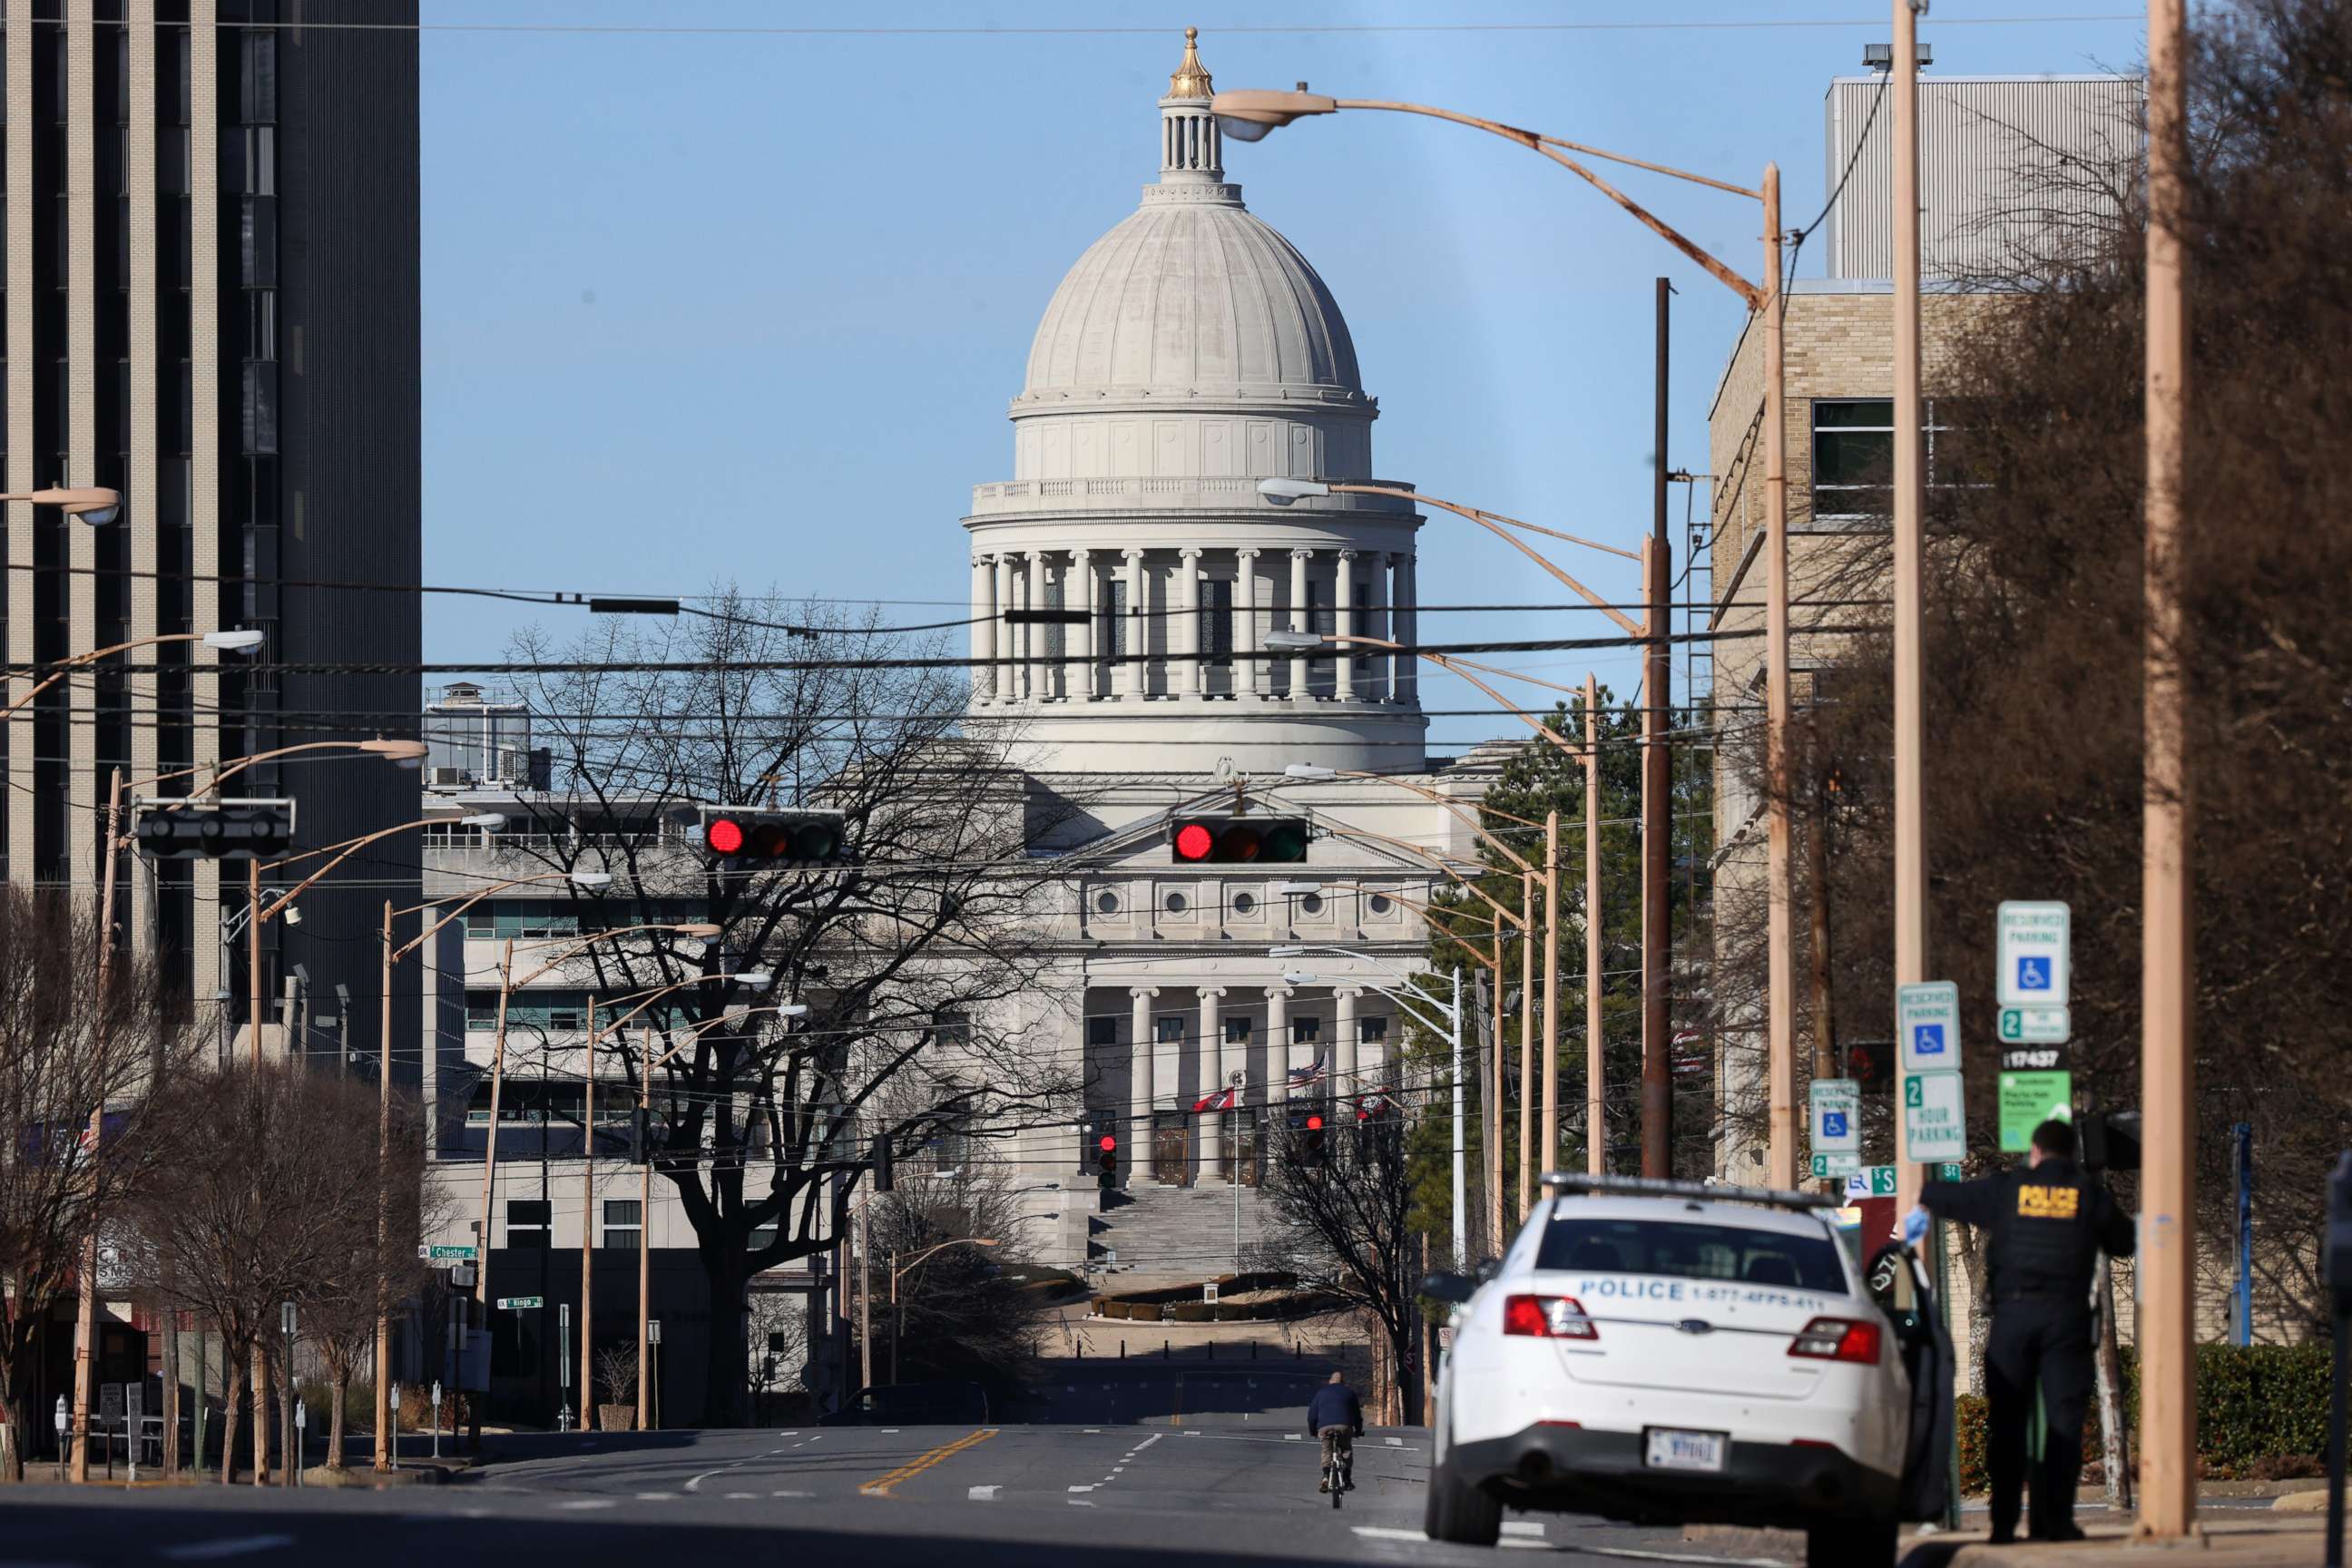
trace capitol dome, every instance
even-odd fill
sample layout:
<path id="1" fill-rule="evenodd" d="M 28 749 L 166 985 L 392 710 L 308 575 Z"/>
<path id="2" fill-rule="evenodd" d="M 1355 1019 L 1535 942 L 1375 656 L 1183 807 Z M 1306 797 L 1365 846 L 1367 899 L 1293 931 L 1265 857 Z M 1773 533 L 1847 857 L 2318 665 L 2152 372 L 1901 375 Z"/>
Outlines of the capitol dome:
<path id="1" fill-rule="evenodd" d="M 1339 308 L 1320 277 L 1284 237 L 1247 211 L 1232 184 L 1163 184 L 1147 188 L 1143 205 L 1095 242 L 1062 280 L 1044 315 L 1031 351 L 1023 402 L 1074 397 L 1127 400 L 1146 397 L 1254 399 L 1290 392 L 1362 396 L 1354 348 Z"/>
<path id="2" fill-rule="evenodd" d="M 1013 400 L 1013 478 L 973 489 L 973 717 L 1001 715 L 1038 750 L 1038 771 L 1205 774 L 1222 764 L 1276 771 L 1290 762 L 1408 772 L 1423 763 L 1415 661 L 1375 645 L 1414 641 L 1413 535 L 1421 521 L 1408 497 L 1343 494 L 1277 509 L 1257 489 L 1269 477 L 1370 482 L 1377 402 L 1363 391 L 1351 335 L 1330 289 L 1295 247 L 1244 206 L 1239 186 L 1225 182 L 1211 81 L 1188 29 L 1184 58 L 1159 103 L 1160 174 L 1130 214 L 1089 246 L 1055 289 L 1034 339 L 1022 390 Z M 1311 631 L 1339 637 L 1328 654 L 1292 654 L 1269 644 L 1269 634 Z"/>

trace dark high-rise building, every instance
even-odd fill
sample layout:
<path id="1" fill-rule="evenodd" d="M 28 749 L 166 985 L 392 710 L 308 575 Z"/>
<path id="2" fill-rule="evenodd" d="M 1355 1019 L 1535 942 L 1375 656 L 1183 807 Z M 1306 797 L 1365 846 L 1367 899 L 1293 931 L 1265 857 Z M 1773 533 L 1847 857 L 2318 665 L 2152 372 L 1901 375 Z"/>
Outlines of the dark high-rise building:
<path id="1" fill-rule="evenodd" d="M 7 724 L 0 843 L 10 880 L 96 889 L 110 772 L 135 780 L 310 742 L 415 733 L 415 674 L 310 672 L 304 665 L 412 666 L 420 655 L 419 128 L 415 0 L 1 0 L 5 247 L 5 465 L 9 492 L 57 484 L 112 486 L 125 496 L 119 521 L 95 528 L 20 502 L 6 506 L 5 626 L 8 663 L 20 672 L 110 645 L 245 626 L 267 635 L 251 656 L 176 641 L 110 659 L 54 688 Z M 402 835 L 302 898 L 299 926 L 272 921 L 262 934 L 270 1024 L 299 965 L 309 989 L 292 1015 L 317 1023 L 339 1008 L 339 982 L 373 1039 L 382 900 L 415 901 L 417 847 Z M 246 1022 L 244 868 L 194 860 L 140 866 L 126 853 L 119 877 L 119 921 L 131 942 L 155 949 L 205 1017 L 223 995 L 225 1040 Z M 242 773 L 225 793 L 298 798 L 298 852 L 415 818 L 417 778 L 379 759 L 296 760 Z M 318 862 L 268 876 L 281 888 Z"/>

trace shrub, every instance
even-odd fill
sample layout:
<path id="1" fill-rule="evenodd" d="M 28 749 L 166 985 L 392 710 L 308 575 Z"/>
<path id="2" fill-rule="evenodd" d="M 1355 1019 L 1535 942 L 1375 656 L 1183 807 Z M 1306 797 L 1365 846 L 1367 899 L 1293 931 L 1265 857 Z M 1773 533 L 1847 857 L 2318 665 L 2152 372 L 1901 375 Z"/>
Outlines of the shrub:
<path id="1" fill-rule="evenodd" d="M 1099 1315 L 1107 1319 L 1118 1320 L 1128 1320 L 1133 1311 L 1133 1303 L 1123 1300 L 1106 1299 L 1096 1303 Z"/>
<path id="2" fill-rule="evenodd" d="M 1162 1320 L 1162 1306 L 1156 1302 L 1138 1302 L 1133 1304 L 1131 1316 L 1133 1321 L 1155 1322 Z"/>
<path id="3" fill-rule="evenodd" d="M 1197 1301 L 1171 1303 L 1163 1310 L 1163 1316 L 1172 1321 L 1192 1323 L 1212 1321 L 1213 1310 L 1208 1303 Z"/>

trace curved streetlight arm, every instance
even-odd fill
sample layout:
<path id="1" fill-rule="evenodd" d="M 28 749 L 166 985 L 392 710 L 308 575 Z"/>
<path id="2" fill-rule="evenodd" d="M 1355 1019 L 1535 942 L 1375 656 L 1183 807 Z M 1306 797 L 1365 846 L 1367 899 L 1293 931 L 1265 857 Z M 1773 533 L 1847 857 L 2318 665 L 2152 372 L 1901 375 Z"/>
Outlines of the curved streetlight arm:
<path id="1" fill-rule="evenodd" d="M 1359 988 L 1374 992 L 1386 996 L 1403 1012 L 1434 1032 L 1446 1033 L 1454 1023 L 1454 1010 L 1413 989 L 1407 993 L 1438 1010 L 1447 1022 L 1442 1024 L 1433 1020 L 1414 1008 L 1397 990 L 1369 981 L 1350 978 L 1301 973 L 1300 982 L 1322 984 L 1337 988 Z"/>
<path id="2" fill-rule="evenodd" d="M 686 1037 L 646 1063 L 640 1083 L 641 1101 L 648 1095 L 651 1072 L 697 1043 L 704 1033 L 719 1026 L 732 1024 L 737 1025 L 754 1014 L 772 1013 L 787 1018 L 803 1016 L 808 1009 L 804 1004 L 793 1003 L 745 1009 L 704 1021 L 683 1032 Z"/>
<path id="3" fill-rule="evenodd" d="M 36 683 L 25 695 L 0 710 L 0 719 L 10 717 L 58 682 L 113 655 L 153 646 L 200 641 L 205 633 L 163 634 L 136 639 L 76 655 L 61 661 L 51 673 Z"/>
<path id="4" fill-rule="evenodd" d="M 1383 485 L 1334 481 L 1327 485 L 1331 493 L 1388 496 L 1432 505 L 1469 520 L 1510 545 L 1632 636 L 1647 636 L 1645 627 L 1622 613 L 1604 597 L 1566 572 L 1510 531 L 1520 528 L 1639 562 L 1641 554 L 1552 531 L 1423 493 Z"/>
<path id="5" fill-rule="evenodd" d="M 370 750 L 371 742 L 346 741 L 325 741 L 301 743 L 252 754 L 225 765 L 217 763 L 201 764 L 125 784 L 125 789 L 145 788 L 209 772 L 212 775 L 197 793 L 201 795 L 216 790 L 223 781 L 254 765 L 294 754 L 323 750 L 358 751 L 369 755 L 385 755 L 391 760 L 400 760 L 399 755 Z M 184 804 L 184 799 L 168 799 L 149 804 L 166 806 Z"/>
<path id="6" fill-rule="evenodd" d="M 1409 791 L 1438 805 L 1474 832 L 1523 871 L 1534 871 L 1534 867 L 1484 826 L 1474 815 L 1463 809 L 1459 804 L 1432 790 L 1384 774 L 1351 770 L 1331 770 L 1330 777 L 1376 780 Z M 1285 775 L 1298 782 L 1314 782 L 1314 776 L 1308 773 Z M 1509 818 L 1530 826 L 1541 826 L 1516 818 Z"/>
<path id="7" fill-rule="evenodd" d="M 1764 291 L 1590 169 L 1556 148 L 1565 148 L 1760 201 L 1760 192 L 1677 169 L 1588 147 L 1499 122 L 1408 101 L 1335 100 L 1336 108 L 1414 113 L 1480 129 L 1521 144 L 1576 174 L 1743 299 L 1752 310 L 1761 308 Z"/>
<path id="8" fill-rule="evenodd" d="M 1524 927 L 1524 921 L 1517 912 L 1507 909 L 1467 877 L 1454 870 L 1440 858 L 1417 844 L 1356 826 L 1336 823 L 1319 816 L 1316 822 L 1327 831 L 1343 837 L 1375 843 L 1404 851 L 1437 868 L 1445 875 L 1485 901 L 1514 927 Z"/>
<path id="9" fill-rule="evenodd" d="M 420 829 L 441 819 L 421 819 L 377 830 L 337 845 L 328 846 L 260 868 L 272 869 L 318 856 L 332 854 L 331 858 L 278 898 L 260 910 L 254 919 L 265 923 L 308 889 L 366 847 L 402 832 Z"/>
<path id="10" fill-rule="evenodd" d="M 1410 650 L 1400 643 L 1352 634 L 1328 634 L 1323 640 L 1328 643 L 1366 644 L 1399 652 L 1413 652 L 1416 656 L 1467 681 L 1571 757 L 1582 761 L 1582 751 L 1547 725 L 1520 710 L 1517 706 L 1448 656 L 1420 650 Z"/>
<path id="11" fill-rule="evenodd" d="M 1385 887 L 1374 887 L 1360 884 L 1334 883 L 1326 885 L 1334 889 L 1391 899 L 1406 907 L 1418 910 L 1426 918 L 1436 914 L 1452 912 L 1426 901 L 1412 899 Z M 1447 925 L 1434 928 L 1464 948 L 1474 961 L 1489 969 L 1498 969 L 1496 960 L 1479 951 L 1469 936 Z"/>
<path id="12" fill-rule="evenodd" d="M 723 973 L 691 977 L 646 992 L 631 994 L 631 997 L 644 997 L 637 1005 L 626 1013 L 592 1029 L 588 1047 L 592 1051 L 605 1032 L 624 1028 L 647 1010 L 663 996 L 693 985 L 719 981 L 733 981 L 745 978 L 745 974 Z M 751 974 L 762 973 L 757 971 L 745 973 Z"/>
<path id="13" fill-rule="evenodd" d="M 490 886 L 466 896 L 439 920 L 421 931 L 417 937 L 395 950 L 392 955 L 395 961 L 416 950 L 436 933 L 483 900 L 514 888 L 555 880 L 569 880 L 572 874 L 569 872 L 547 872 L 511 879 Z M 446 900 L 436 900 L 405 909 L 392 911 L 394 918 L 432 909 Z"/>
<path id="14" fill-rule="evenodd" d="M 512 988 L 519 989 L 534 982 L 561 965 L 600 943 L 620 937 L 648 932 L 667 931 L 695 936 L 704 929 L 700 922 L 651 923 L 608 930 L 583 940 L 547 961 L 527 976 L 511 983 Z M 698 982 L 690 980 L 680 984 L 693 984 Z"/>
<path id="15" fill-rule="evenodd" d="M 950 1239 L 925 1249 L 904 1264 L 894 1268 L 891 1275 L 893 1285 L 936 1252 L 958 1246 L 996 1247 L 1002 1244 L 994 1238 L 965 1237 Z"/>

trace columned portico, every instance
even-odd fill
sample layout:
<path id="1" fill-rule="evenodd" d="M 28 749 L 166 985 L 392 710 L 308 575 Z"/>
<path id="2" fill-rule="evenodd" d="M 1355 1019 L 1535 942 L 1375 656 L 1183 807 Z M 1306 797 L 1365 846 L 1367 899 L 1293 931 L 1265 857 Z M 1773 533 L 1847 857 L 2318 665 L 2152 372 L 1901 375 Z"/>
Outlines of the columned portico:
<path id="1" fill-rule="evenodd" d="M 1359 1025 L 1357 1011 L 1360 990 L 1342 987 L 1334 992 L 1334 1040 L 1331 1070 L 1334 1096 L 1342 1099 L 1359 1093 Z"/>
<path id="2" fill-rule="evenodd" d="M 1130 1096 L 1129 1170 L 1138 1170 L 1151 1145 L 1155 1100 L 1151 1002 L 1159 994 L 1155 987 L 1134 987 L 1129 989 L 1130 1005 L 1129 1047 Z"/>
<path id="3" fill-rule="evenodd" d="M 1200 1068 L 1201 1096 L 1205 1097 L 1221 1092 L 1229 1081 L 1224 1059 L 1220 1003 L 1225 993 L 1222 986 L 1202 986 L 1198 991 L 1199 1030 L 1194 1047 Z M 1220 1131 L 1222 1114 L 1211 1111 L 1199 1116 L 1202 1179 L 1215 1179 L 1220 1173 L 1222 1152 Z"/>

